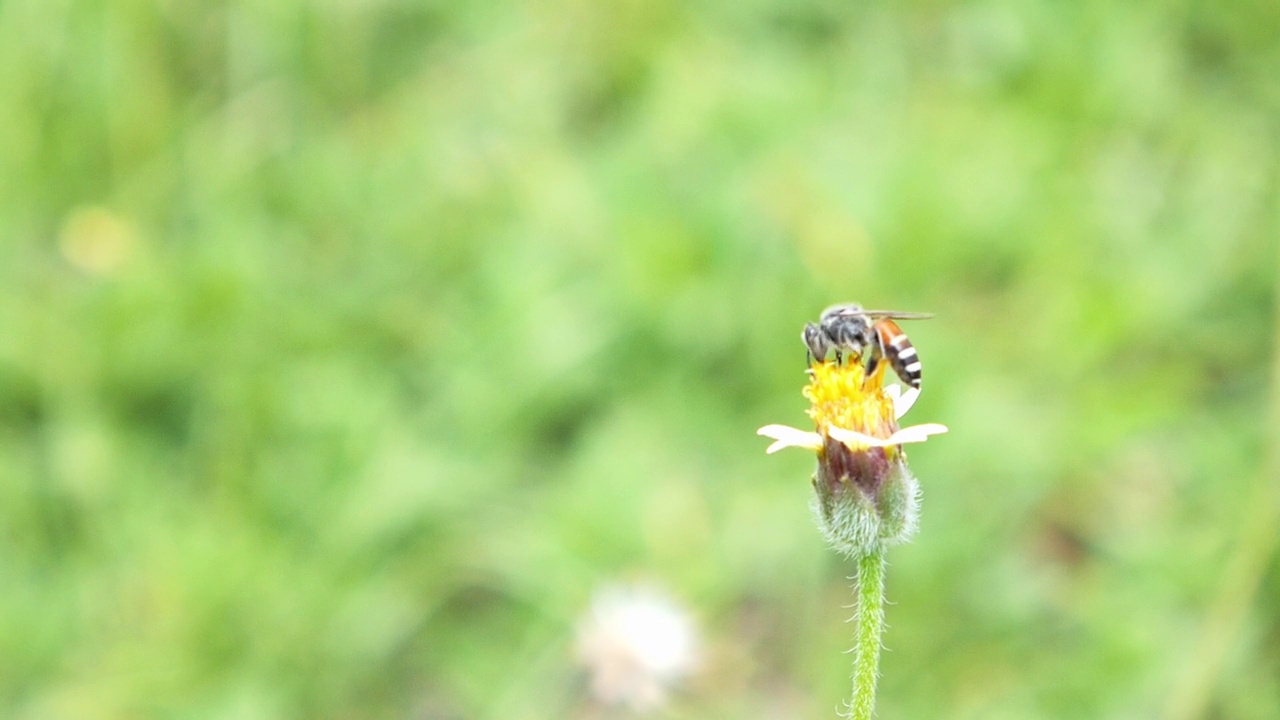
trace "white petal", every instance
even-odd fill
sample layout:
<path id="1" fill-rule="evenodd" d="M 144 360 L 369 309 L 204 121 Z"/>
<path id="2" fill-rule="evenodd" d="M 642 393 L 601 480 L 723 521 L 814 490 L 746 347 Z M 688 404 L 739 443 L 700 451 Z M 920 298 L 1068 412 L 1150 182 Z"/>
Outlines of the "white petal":
<path id="1" fill-rule="evenodd" d="M 896 385 L 890 386 L 895 391 L 891 393 L 894 403 L 895 419 L 901 419 L 911 408 L 914 405 L 920 394 L 919 388 L 908 388 L 905 393 L 901 393 Z"/>
<path id="2" fill-rule="evenodd" d="M 883 392 L 889 396 L 895 407 L 895 410 L 900 401 L 901 391 L 901 387 L 895 384 L 892 384 L 884 386 Z"/>
<path id="3" fill-rule="evenodd" d="M 829 435 L 852 449 L 861 449 L 873 447 L 889 447 L 904 444 L 925 442 L 930 435 L 944 433 L 947 429 L 944 425 L 933 423 L 902 428 L 888 438 L 879 438 L 858 432 L 836 427 L 828 428 Z"/>
<path id="4" fill-rule="evenodd" d="M 772 443 L 766 450 L 769 455 L 787 447 L 799 447 L 813 450 L 817 450 L 823 446 L 823 437 L 815 432 L 801 430 L 787 426 L 774 424 L 762 427 L 757 431 L 758 435 L 773 438 L 776 442 Z"/>
<path id="5" fill-rule="evenodd" d="M 947 427 L 943 425 L 935 423 L 927 423 L 903 428 L 893 434 L 889 440 L 894 444 L 899 444 L 925 442 L 929 436 L 944 433 L 948 431 Z"/>
<path id="6" fill-rule="evenodd" d="M 887 447 L 897 444 L 888 440 L 875 437 L 866 434 L 833 426 L 828 429 L 828 434 L 851 449 L 863 449 L 871 447 Z"/>

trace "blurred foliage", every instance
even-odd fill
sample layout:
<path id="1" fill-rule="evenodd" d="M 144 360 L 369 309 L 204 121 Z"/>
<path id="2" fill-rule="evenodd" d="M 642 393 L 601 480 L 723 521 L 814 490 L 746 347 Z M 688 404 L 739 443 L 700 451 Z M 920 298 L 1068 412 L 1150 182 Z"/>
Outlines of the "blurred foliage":
<path id="1" fill-rule="evenodd" d="M 947 422 L 953 432 L 911 452 L 926 493 L 920 537 L 892 554 L 881 714 L 885 718 L 1280 718 L 1280 592 L 1273 529 L 1245 532 L 1271 509 L 1267 407 L 1279 222 L 1280 6 L 1273 3 L 912 2 L 885 8 L 826 0 L 719 2 L 178 2 L 21 0 L 0 3 L 0 524 L 0 715 L 15 718 L 596 718 L 572 654 L 574 624 L 596 588 L 633 577 L 663 584 L 695 610 L 707 649 L 702 671 L 664 712 L 668 717 L 828 717 L 848 690 L 848 565 L 823 547 L 808 515 L 810 459 L 797 451 L 766 458 L 756 426 L 803 422 L 801 325 L 836 300 L 939 313 L 908 328 L 924 359 L 926 392 L 910 420 Z"/>

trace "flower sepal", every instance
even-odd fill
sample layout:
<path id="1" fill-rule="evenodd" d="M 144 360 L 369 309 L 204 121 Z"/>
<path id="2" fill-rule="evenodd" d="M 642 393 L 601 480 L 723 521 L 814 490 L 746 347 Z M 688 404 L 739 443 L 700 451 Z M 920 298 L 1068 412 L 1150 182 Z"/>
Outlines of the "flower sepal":
<path id="1" fill-rule="evenodd" d="M 811 506 L 821 532 L 833 549 L 851 558 L 861 557 L 910 540 L 917 528 L 921 493 L 919 484 L 901 455 L 891 459 L 881 450 L 870 450 L 859 454 L 857 466 L 841 468 L 821 462 L 813 479 L 815 493 Z M 852 474 L 839 470 L 854 470 Z"/>

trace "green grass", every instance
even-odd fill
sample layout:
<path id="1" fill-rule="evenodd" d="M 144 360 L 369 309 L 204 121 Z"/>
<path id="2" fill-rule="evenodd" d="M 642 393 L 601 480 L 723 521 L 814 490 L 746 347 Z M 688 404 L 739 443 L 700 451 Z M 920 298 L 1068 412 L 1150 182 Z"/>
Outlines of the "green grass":
<path id="1" fill-rule="evenodd" d="M 891 11 L 834 2 L 242 3 L 39 2 L 0 2 L 0 688 L 0 716 L 19 718 L 594 718 L 573 662 L 572 632 L 593 591 L 621 579 L 656 581 L 688 605 L 702 626 L 708 662 L 667 712 L 670 717 L 829 717 L 848 688 L 848 564 L 824 548 L 808 514 L 810 459 L 797 452 L 765 457 L 758 425 L 803 422 L 801 325 L 835 300 L 938 313 L 907 328 L 923 357 L 926 391 L 910 420 L 948 423 L 952 432 L 910 452 L 926 496 L 919 538 L 891 553 L 880 715 L 886 718 L 1280 718 L 1280 600 L 1274 529 L 1246 530 L 1276 504 L 1264 467 L 1276 436 L 1268 424 L 1280 186 L 1279 12 L 1273 4 L 909 3 Z"/>

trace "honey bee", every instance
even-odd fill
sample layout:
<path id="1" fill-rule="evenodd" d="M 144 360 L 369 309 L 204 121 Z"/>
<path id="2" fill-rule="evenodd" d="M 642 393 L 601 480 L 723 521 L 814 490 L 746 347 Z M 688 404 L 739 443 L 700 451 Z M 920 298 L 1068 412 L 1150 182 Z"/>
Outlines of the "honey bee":
<path id="1" fill-rule="evenodd" d="M 921 363 L 915 348 L 895 320 L 931 318 L 933 314 L 923 313 L 863 309 L 860 305 L 851 303 L 831 306 L 822 312 L 818 323 L 807 323 L 802 334 L 810 361 L 823 361 L 833 350 L 837 362 L 841 362 L 845 353 L 860 362 L 867 347 L 871 349 L 868 372 L 873 372 L 882 359 L 887 360 L 896 374 L 906 385 L 919 390 L 921 383 Z"/>

